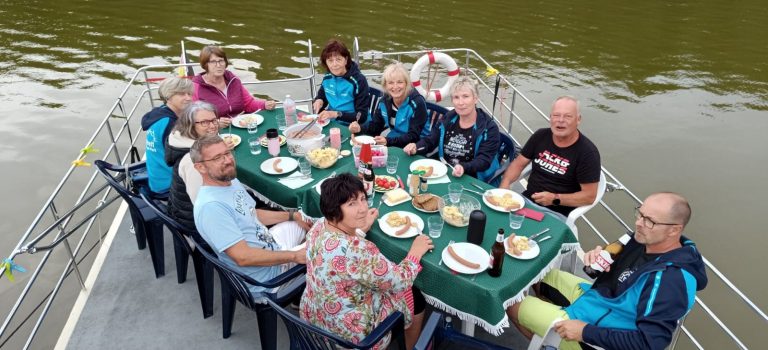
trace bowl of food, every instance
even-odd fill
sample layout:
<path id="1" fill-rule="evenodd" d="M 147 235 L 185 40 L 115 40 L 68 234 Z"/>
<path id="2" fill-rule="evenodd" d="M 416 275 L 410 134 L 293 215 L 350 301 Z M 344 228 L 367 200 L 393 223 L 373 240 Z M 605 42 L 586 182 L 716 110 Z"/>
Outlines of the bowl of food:
<path id="1" fill-rule="evenodd" d="M 334 165 L 338 158 L 339 152 L 337 149 L 330 147 L 323 147 L 310 150 L 306 155 L 306 158 L 312 166 L 321 169 L 325 169 L 330 167 Z"/>
<path id="2" fill-rule="evenodd" d="M 453 226 L 460 227 L 468 226 L 470 213 L 475 210 L 480 210 L 481 206 L 479 200 L 467 194 L 461 194 L 459 201 L 457 203 L 453 203 L 450 199 L 450 195 L 445 195 L 441 197 L 442 200 L 438 202 L 438 209 L 445 222 Z"/>
<path id="3" fill-rule="evenodd" d="M 378 168 L 385 167 L 387 162 L 388 150 L 387 146 L 381 145 L 371 145 L 372 157 L 372 163 L 374 168 Z M 356 167 L 359 167 L 359 156 L 361 148 L 360 144 L 353 147 L 353 152 L 355 164 Z"/>
<path id="4" fill-rule="evenodd" d="M 317 125 L 312 125 L 306 132 L 300 133 L 303 128 L 307 126 L 306 124 L 295 124 L 285 129 L 283 133 L 287 139 L 287 147 L 291 156 L 297 157 L 306 155 L 309 150 L 311 150 L 323 147 L 323 139 L 322 128 Z"/>

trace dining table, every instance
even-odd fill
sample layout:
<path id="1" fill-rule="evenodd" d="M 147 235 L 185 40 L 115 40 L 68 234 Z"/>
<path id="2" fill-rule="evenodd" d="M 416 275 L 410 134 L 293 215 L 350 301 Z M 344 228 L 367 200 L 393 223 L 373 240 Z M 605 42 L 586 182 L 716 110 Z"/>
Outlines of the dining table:
<path id="1" fill-rule="evenodd" d="M 467 227 L 455 227 L 446 222 L 439 238 L 433 238 L 434 248 L 421 259 L 422 269 L 414 283 L 421 290 L 429 304 L 455 316 L 464 321 L 463 332 L 472 334 L 476 324 L 495 336 L 503 333 L 510 323 L 505 311 L 507 307 L 522 300 L 530 286 L 542 279 L 548 271 L 559 266 L 563 256 L 578 247 L 578 240 L 561 218 L 525 198 L 525 207 L 545 214 L 540 221 L 525 217 L 521 228 L 510 230 L 508 212 L 496 210 L 484 203 L 481 193 L 495 187 L 469 176 L 453 177 L 449 168 L 443 183 L 428 184 L 427 192 L 441 196 L 448 193 L 448 185 L 452 183 L 462 184 L 464 188 L 479 192 L 464 191 L 464 195 L 474 196 L 480 202 L 481 210 L 486 216 L 485 229 L 480 247 L 489 252 L 496 239 L 498 229 L 504 229 L 507 237 L 512 232 L 521 236 L 530 236 L 547 228 L 546 236 L 552 237 L 539 242 L 540 253 L 534 258 L 525 261 L 505 253 L 502 274 L 498 277 L 492 277 L 485 270 L 474 275 L 457 273 L 441 261 L 442 251 L 452 242 L 467 242 Z M 233 150 L 236 159 L 238 179 L 251 188 L 263 199 L 276 206 L 287 208 L 298 208 L 306 215 L 313 218 L 321 218 L 319 202 L 321 196 L 315 185 L 329 176 L 345 172 L 357 173 L 352 155 L 338 159 L 334 165 L 326 169 L 312 168 L 312 181 L 296 189 L 289 188 L 277 181 L 285 175 L 270 175 L 261 170 L 260 165 L 271 157 L 265 149 L 258 156 L 250 153 L 247 141 L 249 135 L 245 129 L 232 128 L 232 132 L 242 137 L 243 142 Z M 377 222 L 367 234 L 366 239 L 372 241 L 389 260 L 397 262 L 405 258 L 414 238 L 399 238 L 385 234 Z M 400 157 L 395 175 L 399 175 L 407 185 L 410 163 L 425 157 L 406 155 L 401 148 L 387 147 L 388 157 Z M 440 213 L 428 213 L 416 210 L 410 200 L 393 206 L 385 204 L 379 207 L 379 218 L 393 211 L 404 211 L 418 215 L 425 224 L 429 217 Z M 260 111 L 265 120 L 259 127 L 258 135 L 263 135 L 267 129 L 277 127 L 276 119 L 284 116 L 281 109 L 271 111 Z M 322 130 L 327 136 L 329 128 L 340 127 L 343 141 L 351 136 L 347 128 L 333 121 Z M 388 175 L 385 167 L 373 168 L 376 175 Z M 375 193 L 373 204 L 378 206 L 383 193 Z M 351 150 L 352 146 L 348 141 L 342 143 L 342 150 Z M 284 144 L 280 151 L 280 156 L 290 156 Z"/>

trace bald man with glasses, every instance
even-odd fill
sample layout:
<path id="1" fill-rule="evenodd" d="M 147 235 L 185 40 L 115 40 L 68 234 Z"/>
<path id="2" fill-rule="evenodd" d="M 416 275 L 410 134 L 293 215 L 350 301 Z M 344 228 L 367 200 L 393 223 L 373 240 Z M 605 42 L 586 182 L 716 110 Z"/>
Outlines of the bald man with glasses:
<path id="1" fill-rule="evenodd" d="M 692 308 L 696 292 L 705 288 L 707 281 L 703 259 L 693 242 L 682 235 L 691 215 L 691 209 L 686 199 L 677 193 L 662 192 L 650 195 L 636 211 L 635 234 L 613 263 L 591 284 L 587 280 L 559 270 L 551 270 L 541 282 L 540 295 L 552 302 L 530 296 L 508 308 L 507 313 L 521 333 L 530 338 L 533 333 L 544 337 L 553 321 L 563 319 L 554 324 L 554 329 L 562 338 L 560 349 L 580 349 L 578 341 L 608 349 L 663 349 L 670 344 L 678 320 L 687 314 Z M 583 255 L 585 266 L 594 263 L 601 250 L 599 246 Z"/>

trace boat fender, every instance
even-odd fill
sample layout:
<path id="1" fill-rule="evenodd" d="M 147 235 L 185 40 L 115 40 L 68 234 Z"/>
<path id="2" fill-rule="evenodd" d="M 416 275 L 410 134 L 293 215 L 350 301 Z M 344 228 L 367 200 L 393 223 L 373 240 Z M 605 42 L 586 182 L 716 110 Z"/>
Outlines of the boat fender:
<path id="1" fill-rule="evenodd" d="M 412 86 L 423 96 L 429 101 L 440 102 L 444 97 L 449 95 L 449 91 L 452 84 L 457 79 L 460 72 L 456 62 L 447 54 L 440 52 L 433 52 L 429 51 L 415 62 L 410 71 L 410 78 L 412 82 Z M 448 70 L 448 78 L 445 84 L 439 89 L 433 89 L 427 92 L 421 83 L 420 76 L 425 67 L 435 63 L 439 64 Z"/>

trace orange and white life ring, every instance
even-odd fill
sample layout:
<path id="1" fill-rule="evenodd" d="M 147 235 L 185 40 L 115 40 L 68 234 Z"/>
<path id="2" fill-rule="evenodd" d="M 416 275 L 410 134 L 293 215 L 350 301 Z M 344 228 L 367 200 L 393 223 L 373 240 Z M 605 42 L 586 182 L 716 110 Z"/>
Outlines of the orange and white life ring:
<path id="1" fill-rule="evenodd" d="M 410 78 L 412 82 L 412 86 L 423 96 L 428 100 L 437 102 L 441 101 L 444 97 L 449 95 L 450 88 L 454 81 L 458 78 L 460 71 L 455 61 L 447 54 L 440 52 L 432 52 L 430 51 L 418 59 L 414 64 L 410 72 Z M 438 63 L 448 70 L 448 78 L 445 84 L 439 89 L 432 89 L 427 93 L 420 80 L 420 74 L 425 67 L 434 63 Z"/>

